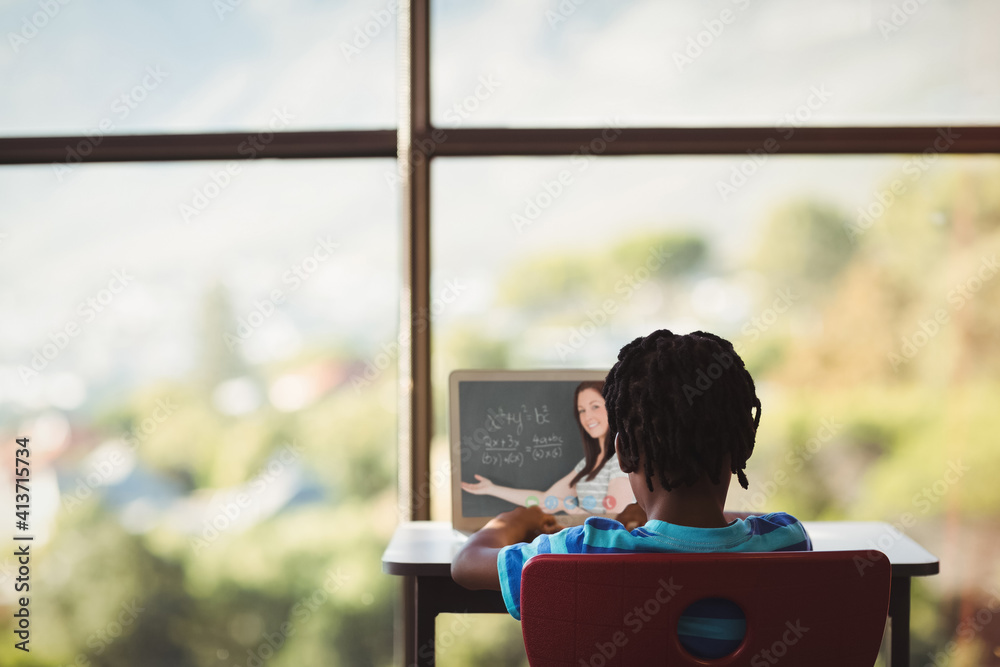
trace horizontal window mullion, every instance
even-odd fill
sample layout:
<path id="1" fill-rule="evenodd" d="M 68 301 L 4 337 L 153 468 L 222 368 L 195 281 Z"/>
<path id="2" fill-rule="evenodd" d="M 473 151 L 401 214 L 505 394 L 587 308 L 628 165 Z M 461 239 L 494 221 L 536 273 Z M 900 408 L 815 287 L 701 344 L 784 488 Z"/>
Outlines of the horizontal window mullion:
<path id="1" fill-rule="evenodd" d="M 317 158 L 396 157 L 396 130 L 362 130 L 354 131 L 277 132 L 188 134 L 127 135 L 0 138 L 0 164 L 17 164 L 150 161 L 206 160 L 236 160 L 266 158 Z"/>
<path id="2" fill-rule="evenodd" d="M 656 155 L 741 154 L 747 152 L 773 154 L 859 154 L 940 152 L 955 153 L 1000 153 L 1000 127 L 822 127 L 670 128 L 626 128 L 609 126 L 604 128 L 559 129 L 438 129 L 431 133 L 434 154 L 441 156 L 528 156 L 585 154 L 590 155 Z"/>
<path id="3" fill-rule="evenodd" d="M 942 152 L 958 154 L 1000 153 L 1000 126 L 961 126 L 957 127 L 850 127 L 636 128 L 516 129 L 501 128 L 459 129 L 435 128 L 414 142 L 415 149 L 428 156 L 467 156 L 471 157 L 573 155 L 679 155 L 756 153 L 761 154 L 860 154 Z M 166 135 L 132 135 L 0 138 L 0 164 L 202 160 L 236 160 L 266 158 L 317 158 L 396 157 L 397 147 L 396 130 L 361 130 L 353 131 L 281 132 Z"/>

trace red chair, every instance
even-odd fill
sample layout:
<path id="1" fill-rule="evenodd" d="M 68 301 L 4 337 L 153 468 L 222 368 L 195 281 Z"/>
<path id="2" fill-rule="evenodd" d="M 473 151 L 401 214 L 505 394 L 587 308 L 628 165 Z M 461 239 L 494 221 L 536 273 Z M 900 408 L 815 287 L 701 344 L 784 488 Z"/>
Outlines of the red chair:
<path id="1" fill-rule="evenodd" d="M 600 667 L 650 665 L 792 665 L 854 667 L 874 664 L 884 632 L 890 588 L 890 563 L 881 551 L 708 554 L 542 554 L 531 559 L 523 570 L 521 597 L 522 633 L 531 667 Z M 745 637 L 733 653 L 716 660 L 697 659 L 684 649 L 677 634 L 678 618 L 691 603 L 708 598 L 723 598 L 737 604 L 746 619 Z"/>

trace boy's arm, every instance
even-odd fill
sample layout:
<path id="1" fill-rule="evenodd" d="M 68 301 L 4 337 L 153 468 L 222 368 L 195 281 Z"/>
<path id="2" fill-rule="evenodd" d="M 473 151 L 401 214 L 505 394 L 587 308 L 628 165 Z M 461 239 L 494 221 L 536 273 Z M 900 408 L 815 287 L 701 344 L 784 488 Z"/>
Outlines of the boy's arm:
<path id="1" fill-rule="evenodd" d="M 497 560 L 499 552 L 504 546 L 530 541 L 541 534 L 548 534 L 558 531 L 558 526 L 554 516 L 544 513 L 537 505 L 529 508 L 521 507 L 499 515 L 493 519 L 482 529 L 473 534 L 452 560 L 451 573 L 454 580 L 464 587 L 476 590 L 481 589 L 500 590 Z"/>

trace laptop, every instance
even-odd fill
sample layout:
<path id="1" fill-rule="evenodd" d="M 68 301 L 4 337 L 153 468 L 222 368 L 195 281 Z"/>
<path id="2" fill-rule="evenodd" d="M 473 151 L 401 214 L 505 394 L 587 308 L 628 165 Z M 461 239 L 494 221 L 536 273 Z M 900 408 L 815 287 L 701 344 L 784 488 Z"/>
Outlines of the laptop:
<path id="1" fill-rule="evenodd" d="M 568 497 L 558 498 L 546 492 L 584 459 L 584 447 L 575 396 L 581 382 L 603 382 L 607 371 L 589 370 L 459 370 L 451 373 L 449 380 L 449 429 L 452 478 L 452 512 L 454 529 L 466 534 L 476 531 L 498 514 L 512 509 L 518 505 L 539 505 L 546 511 L 554 514 L 562 526 L 582 524 L 589 516 L 615 516 L 631 498 L 621 501 L 603 496 L 577 494 L 579 483 Z M 583 513 L 567 513 L 566 506 L 581 509 Z"/>

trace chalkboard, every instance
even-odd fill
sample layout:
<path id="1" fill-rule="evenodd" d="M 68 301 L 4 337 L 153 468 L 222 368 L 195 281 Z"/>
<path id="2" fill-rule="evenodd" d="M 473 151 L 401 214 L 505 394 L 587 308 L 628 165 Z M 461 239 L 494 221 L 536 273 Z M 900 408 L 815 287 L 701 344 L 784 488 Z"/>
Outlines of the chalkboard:
<path id="1" fill-rule="evenodd" d="M 573 469 L 585 457 L 578 425 L 574 395 L 580 380 L 570 381 L 463 381 L 458 383 L 461 481 L 475 483 L 477 473 L 498 485 L 543 492 Z M 490 495 L 477 495 L 461 490 L 462 514 L 466 517 L 490 517 L 513 508 L 514 504 Z"/>

